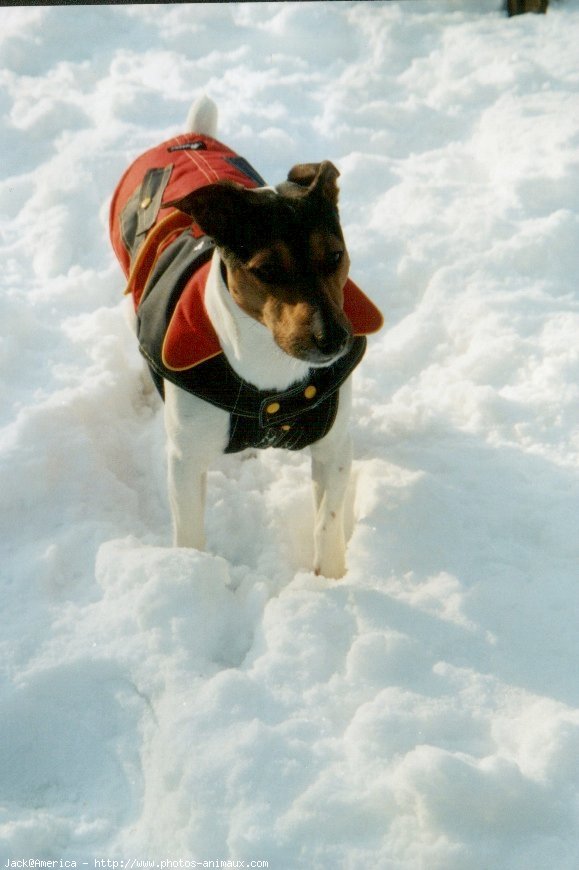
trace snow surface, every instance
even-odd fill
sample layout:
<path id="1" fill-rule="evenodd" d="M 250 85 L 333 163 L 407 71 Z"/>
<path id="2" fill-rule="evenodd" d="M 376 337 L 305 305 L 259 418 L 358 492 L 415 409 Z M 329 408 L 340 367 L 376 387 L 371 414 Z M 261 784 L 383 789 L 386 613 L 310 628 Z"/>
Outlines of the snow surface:
<path id="1" fill-rule="evenodd" d="M 576 870 L 579 866 L 578 471 L 579 1 L 552 2 L 548 15 L 505 18 L 499 1 L 47 7 L 3 8 L 1 33 L 2 235 L 0 458 L 1 511 L 0 858 L 263 860 L 272 868 L 384 868 L 390 870 Z M 357 373 L 353 426 L 356 460 L 350 499 L 349 573 L 339 584 L 310 574 L 312 512 L 307 456 L 276 452 L 226 457 L 210 476 L 207 553 L 170 549 L 160 406 L 147 384 L 120 302 L 124 285 L 107 239 L 107 200 L 129 159 L 180 130 L 192 99 L 203 90 L 219 102 L 221 136 L 275 183 L 297 162 L 330 158 L 341 169 L 342 213 L 356 279 L 383 308 L 388 320 Z"/>

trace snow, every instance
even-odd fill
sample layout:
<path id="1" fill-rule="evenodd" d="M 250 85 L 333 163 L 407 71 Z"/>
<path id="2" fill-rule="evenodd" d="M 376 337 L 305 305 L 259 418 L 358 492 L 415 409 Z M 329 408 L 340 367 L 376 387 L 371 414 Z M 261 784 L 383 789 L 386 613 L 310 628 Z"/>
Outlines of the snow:
<path id="1" fill-rule="evenodd" d="M 552 2 L 547 16 L 504 17 L 499 0 L 422 2 L 123 5 L 4 8 L 0 47 L 2 166 L 1 182 L 0 492 L 1 498 L 0 858 L 19 859 L 96 860 L 266 861 L 275 870 L 377 867 L 381 870 L 578 870 L 579 683 L 577 667 L 579 459 L 579 325 L 578 0 Z M 388 318 L 356 375 L 353 432 L 356 458 L 349 502 L 348 575 L 338 583 L 313 576 L 308 457 L 273 451 L 223 458 L 208 480 L 208 553 L 170 549 L 160 404 L 150 388 L 123 313 L 122 277 L 107 240 L 108 198 L 130 158 L 181 129 L 191 101 L 204 90 L 219 103 L 221 137 L 276 183 L 294 163 L 329 158 L 340 168 L 342 216 L 356 279 Z"/>

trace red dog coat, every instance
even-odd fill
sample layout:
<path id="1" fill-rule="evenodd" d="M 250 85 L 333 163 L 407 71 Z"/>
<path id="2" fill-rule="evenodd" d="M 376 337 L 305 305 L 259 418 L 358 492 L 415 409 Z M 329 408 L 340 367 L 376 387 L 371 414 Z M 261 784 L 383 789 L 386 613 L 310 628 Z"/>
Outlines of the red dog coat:
<path id="1" fill-rule="evenodd" d="M 351 351 L 331 366 L 311 369 L 305 381 L 281 393 L 258 390 L 238 377 L 225 358 L 204 306 L 204 290 L 213 243 L 189 217 L 176 209 L 163 207 L 163 201 L 173 201 L 215 181 L 231 180 L 251 189 L 266 184 L 247 162 L 215 139 L 194 133 L 180 135 L 144 153 L 125 172 L 113 196 L 110 214 L 110 231 L 113 248 L 128 279 L 127 292 L 132 294 L 137 313 L 139 345 L 162 395 L 164 378 L 231 413 L 229 453 L 250 446 L 280 446 L 297 450 L 317 440 L 329 431 L 337 413 L 338 389 L 364 355 L 367 334 L 378 330 L 382 324 L 382 314 L 349 278 L 346 284 L 344 309 L 356 335 Z M 278 405 L 274 421 L 266 410 Z"/>

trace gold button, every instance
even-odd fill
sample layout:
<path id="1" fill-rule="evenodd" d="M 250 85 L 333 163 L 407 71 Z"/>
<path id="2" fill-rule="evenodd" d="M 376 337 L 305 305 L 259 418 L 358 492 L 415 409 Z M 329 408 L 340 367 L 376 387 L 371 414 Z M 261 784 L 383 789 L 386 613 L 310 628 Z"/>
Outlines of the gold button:
<path id="1" fill-rule="evenodd" d="M 291 428 L 292 427 L 288 424 L 284 424 L 286 425 L 281 426 L 282 431 L 286 432 L 290 430 Z"/>
<path id="2" fill-rule="evenodd" d="M 140 206 L 141 209 L 145 209 L 151 204 L 152 200 L 151 196 L 147 196 L 141 201 Z"/>
<path id="3" fill-rule="evenodd" d="M 304 390 L 304 395 L 306 399 L 310 399 L 314 398 L 317 393 L 317 390 L 315 386 L 311 385 L 310 385 Z"/>
<path id="4" fill-rule="evenodd" d="M 267 406 L 265 411 L 269 414 L 274 414 L 278 412 L 280 408 L 280 404 L 277 402 L 273 402 Z"/>

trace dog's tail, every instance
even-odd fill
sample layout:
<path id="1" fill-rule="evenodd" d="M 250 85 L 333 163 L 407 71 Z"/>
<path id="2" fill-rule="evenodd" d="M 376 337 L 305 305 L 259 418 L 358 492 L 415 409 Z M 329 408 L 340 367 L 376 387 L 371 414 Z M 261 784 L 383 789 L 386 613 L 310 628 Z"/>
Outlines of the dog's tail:
<path id="1" fill-rule="evenodd" d="M 208 97 L 204 93 L 193 102 L 188 114 L 186 124 L 186 132 L 198 133 L 204 135 L 215 138 L 217 130 L 217 126 L 218 112 L 216 104 Z"/>

